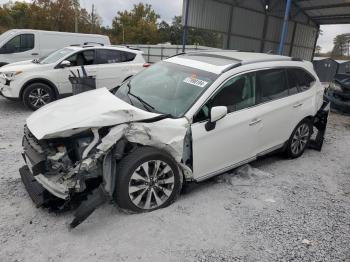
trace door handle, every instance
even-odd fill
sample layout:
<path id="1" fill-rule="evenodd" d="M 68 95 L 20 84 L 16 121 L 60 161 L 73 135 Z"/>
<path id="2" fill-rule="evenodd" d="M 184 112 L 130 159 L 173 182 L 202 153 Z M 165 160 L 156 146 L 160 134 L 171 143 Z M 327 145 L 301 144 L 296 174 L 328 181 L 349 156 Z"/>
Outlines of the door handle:
<path id="1" fill-rule="evenodd" d="M 303 105 L 303 103 L 298 103 L 294 105 L 293 104 L 293 108 L 297 108 Z"/>
<path id="2" fill-rule="evenodd" d="M 31 55 L 36 56 L 34 55 L 39 55 L 39 53 L 32 53 Z"/>
<path id="3" fill-rule="evenodd" d="M 249 126 L 253 126 L 261 122 L 263 120 L 259 119 L 253 119 L 249 124 Z"/>

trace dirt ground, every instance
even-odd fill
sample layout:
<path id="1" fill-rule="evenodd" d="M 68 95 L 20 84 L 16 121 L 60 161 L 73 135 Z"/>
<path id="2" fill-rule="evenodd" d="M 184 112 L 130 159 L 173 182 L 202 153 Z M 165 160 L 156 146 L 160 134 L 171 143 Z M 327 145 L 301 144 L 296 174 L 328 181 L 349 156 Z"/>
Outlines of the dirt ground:
<path id="1" fill-rule="evenodd" d="M 59 261 L 189 261 L 350 261 L 350 118 L 332 113 L 324 147 L 321 153 L 309 149 L 300 159 L 289 160 L 277 155 L 256 161 L 251 165 L 230 174 L 225 174 L 200 184 L 193 186 L 172 205 L 167 208 L 146 214 L 129 215 L 122 212 L 111 205 L 107 204 L 95 211 L 84 223 L 70 232 L 67 225 L 74 216 L 71 212 L 58 215 L 34 207 L 21 182 L 18 170 L 23 164 L 21 157 L 21 140 L 25 119 L 31 113 L 19 103 L 0 98 L 0 261 L 34 261 L 38 262 Z"/>

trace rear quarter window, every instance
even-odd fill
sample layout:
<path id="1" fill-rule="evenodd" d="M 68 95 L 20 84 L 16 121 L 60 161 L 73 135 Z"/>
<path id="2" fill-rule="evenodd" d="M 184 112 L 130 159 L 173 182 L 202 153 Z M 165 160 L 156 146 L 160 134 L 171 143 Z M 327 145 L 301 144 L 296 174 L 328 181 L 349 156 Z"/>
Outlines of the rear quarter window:
<path id="1" fill-rule="evenodd" d="M 257 83 L 260 93 L 260 99 L 262 103 L 282 98 L 288 96 L 288 88 L 285 70 L 283 69 L 272 69 L 268 70 L 257 71 Z"/>
<path id="2" fill-rule="evenodd" d="M 304 70 L 305 69 L 301 69 L 297 68 L 299 69 L 292 69 L 295 70 L 295 74 L 297 78 L 299 91 L 302 92 L 307 90 L 310 89 L 310 88 L 316 80 L 312 75 Z"/>

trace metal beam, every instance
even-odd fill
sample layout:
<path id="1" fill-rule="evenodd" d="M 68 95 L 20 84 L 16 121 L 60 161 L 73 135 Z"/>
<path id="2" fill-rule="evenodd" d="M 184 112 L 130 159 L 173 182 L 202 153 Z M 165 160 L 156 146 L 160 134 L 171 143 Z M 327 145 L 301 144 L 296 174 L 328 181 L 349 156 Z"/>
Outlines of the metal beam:
<path id="1" fill-rule="evenodd" d="M 292 0 L 287 0 L 286 5 L 284 20 L 283 25 L 280 41 L 278 52 L 279 55 L 283 55 L 284 47 L 287 36 L 288 30 L 288 24 L 289 18 L 292 2 Z"/>
<path id="2" fill-rule="evenodd" d="M 183 30 L 182 41 L 182 51 L 184 54 L 186 47 L 187 40 L 188 28 L 188 22 L 189 8 L 189 4 L 190 0 L 186 0 L 186 3 L 185 18 Z"/>
<path id="3" fill-rule="evenodd" d="M 297 26 L 297 22 L 294 22 L 293 33 L 292 32 L 292 37 L 291 41 L 290 46 L 289 56 L 292 56 L 293 49 L 294 47 L 294 43 L 295 37 Z"/>
<path id="4" fill-rule="evenodd" d="M 227 36 L 226 47 L 228 50 L 230 47 L 230 42 L 231 36 L 233 17 L 233 12 L 234 6 L 232 5 L 230 5 L 230 15 L 228 28 L 227 32 Z"/>
<path id="5" fill-rule="evenodd" d="M 326 9 L 333 8 L 346 7 L 350 7 L 350 3 L 348 2 L 346 3 L 333 4 L 325 5 L 319 5 L 307 7 L 300 7 L 305 11 L 313 10 Z"/>
<path id="6" fill-rule="evenodd" d="M 318 20 L 328 20 L 345 19 L 350 19 L 350 14 L 344 14 L 340 15 L 332 15 L 318 16 L 314 16 L 311 18 L 317 21 Z"/>

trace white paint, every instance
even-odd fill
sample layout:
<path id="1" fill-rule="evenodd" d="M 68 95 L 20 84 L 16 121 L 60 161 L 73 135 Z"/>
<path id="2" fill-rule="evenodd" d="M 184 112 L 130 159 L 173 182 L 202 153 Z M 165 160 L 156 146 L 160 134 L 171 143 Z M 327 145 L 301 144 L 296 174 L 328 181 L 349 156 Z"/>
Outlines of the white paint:
<path id="1" fill-rule="evenodd" d="M 2 72 L 10 73 L 21 72 L 12 79 L 9 86 L 2 83 L 0 83 L 0 90 L 5 97 L 14 98 L 19 98 L 20 92 L 23 86 L 29 81 L 36 79 L 43 79 L 54 84 L 59 94 L 68 94 L 72 93 L 72 86 L 68 78 L 70 75 L 72 70 L 77 76 L 77 70 L 82 74 L 80 66 L 73 66 L 64 68 L 60 68 L 61 63 L 73 55 L 82 51 L 95 50 L 101 50 L 124 51 L 130 53 L 135 53 L 134 61 L 106 64 L 99 64 L 85 65 L 84 67 L 88 76 L 92 76 L 96 78 L 96 83 L 97 87 L 104 87 L 111 89 L 119 85 L 127 78 L 134 75 L 144 69 L 143 66 L 145 62 L 141 51 L 129 49 L 125 47 L 111 46 L 101 46 L 87 47 L 69 46 L 70 52 L 56 61 L 49 64 L 38 64 L 27 61 L 9 64 L 0 68 L 0 76 Z"/>
<path id="2" fill-rule="evenodd" d="M 112 126 L 123 123 L 151 118 L 160 115 L 139 109 L 121 100 L 108 91 L 105 87 L 100 89 L 94 90 L 53 102 L 34 112 L 27 120 L 28 127 L 37 139 L 45 139 L 55 137 L 67 137 L 85 130 L 95 127 Z"/>

